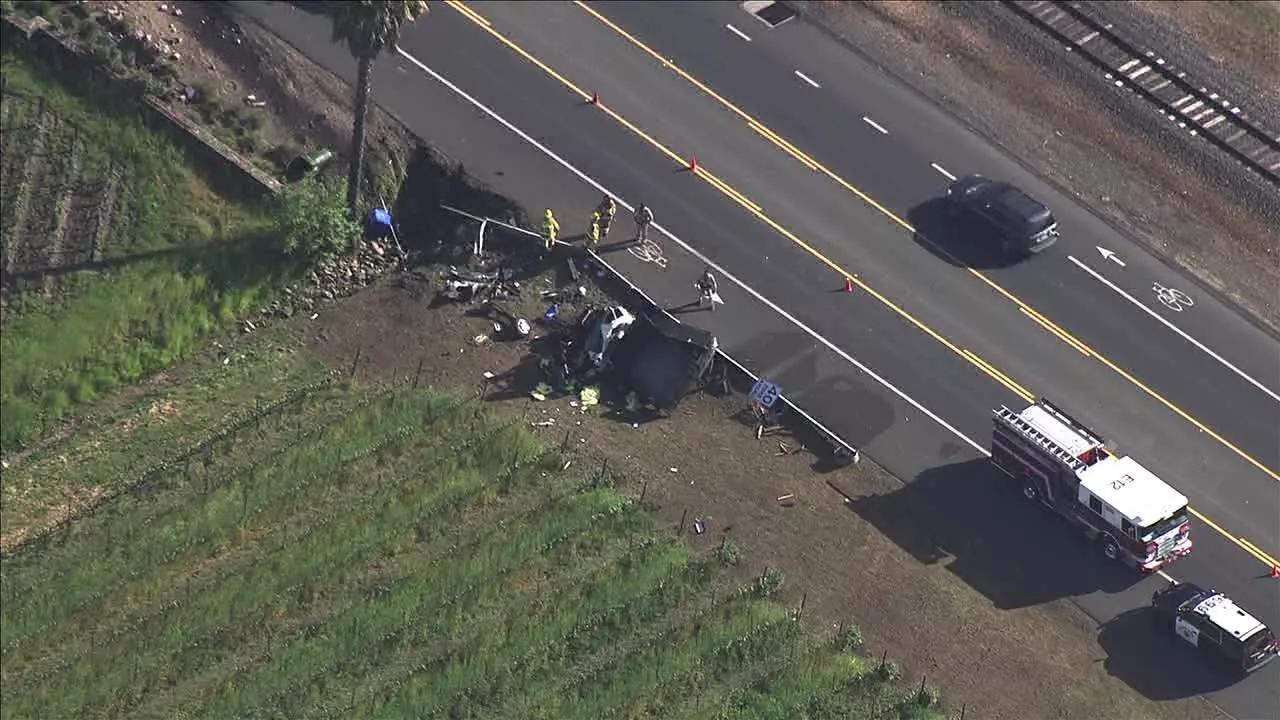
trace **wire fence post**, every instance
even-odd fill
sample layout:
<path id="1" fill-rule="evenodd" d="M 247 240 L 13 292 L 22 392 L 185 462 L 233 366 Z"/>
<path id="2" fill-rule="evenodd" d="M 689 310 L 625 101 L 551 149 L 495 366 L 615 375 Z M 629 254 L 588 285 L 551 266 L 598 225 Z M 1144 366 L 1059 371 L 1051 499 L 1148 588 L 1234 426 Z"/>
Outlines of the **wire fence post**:
<path id="1" fill-rule="evenodd" d="M 359 362 L 360 362 L 362 351 L 362 347 L 357 347 L 357 348 L 349 374 L 349 380 L 353 380 L 355 376 Z"/>
<path id="2" fill-rule="evenodd" d="M 642 503 L 644 502 L 647 491 L 647 487 L 648 483 L 646 479 L 642 486 L 642 490 L 640 495 L 639 502 Z"/>
<path id="3" fill-rule="evenodd" d="M 415 374 L 412 387 L 416 390 L 419 386 L 419 383 L 423 365 L 424 359 L 420 357 Z M 481 396 L 483 398 L 483 392 Z"/>
<path id="4" fill-rule="evenodd" d="M 685 523 L 687 519 L 688 508 L 686 507 L 683 511 L 679 526 L 679 532 L 682 534 L 685 528 Z"/>

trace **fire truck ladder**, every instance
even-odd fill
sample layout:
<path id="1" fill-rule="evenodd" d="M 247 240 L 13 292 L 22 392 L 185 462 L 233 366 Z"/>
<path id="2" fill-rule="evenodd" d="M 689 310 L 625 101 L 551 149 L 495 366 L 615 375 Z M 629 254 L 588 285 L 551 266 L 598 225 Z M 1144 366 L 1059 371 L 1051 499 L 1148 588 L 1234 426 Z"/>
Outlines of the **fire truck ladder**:
<path id="1" fill-rule="evenodd" d="M 1085 463 L 1042 433 L 1016 413 L 1003 406 L 998 410 L 998 416 L 1036 444 L 1046 450 L 1073 471 L 1082 471 L 1088 467 Z"/>

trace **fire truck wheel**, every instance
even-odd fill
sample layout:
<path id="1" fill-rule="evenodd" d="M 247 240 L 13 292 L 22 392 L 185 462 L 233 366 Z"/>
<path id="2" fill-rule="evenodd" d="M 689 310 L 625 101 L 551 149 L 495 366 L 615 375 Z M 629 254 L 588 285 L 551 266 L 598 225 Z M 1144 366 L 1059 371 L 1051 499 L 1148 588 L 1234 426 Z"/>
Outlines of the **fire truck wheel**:
<path id="1" fill-rule="evenodd" d="M 1027 480 L 1023 482 L 1022 493 L 1024 498 L 1030 501 L 1035 501 L 1039 499 L 1039 492 L 1033 481 Z"/>
<path id="2" fill-rule="evenodd" d="M 1104 537 L 1102 544 L 1102 551 L 1105 557 L 1110 560 L 1114 560 L 1118 559 L 1120 554 L 1118 545 L 1114 540 L 1109 537 Z"/>

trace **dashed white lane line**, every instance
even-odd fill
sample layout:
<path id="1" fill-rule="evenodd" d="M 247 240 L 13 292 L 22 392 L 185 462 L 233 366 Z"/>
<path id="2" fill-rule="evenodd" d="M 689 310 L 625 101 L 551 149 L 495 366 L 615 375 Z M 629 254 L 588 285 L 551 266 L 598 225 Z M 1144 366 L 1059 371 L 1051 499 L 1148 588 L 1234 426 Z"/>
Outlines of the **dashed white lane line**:
<path id="1" fill-rule="evenodd" d="M 964 434 L 913 398 L 808 326 L 760 293 L 729 273 L 670 232 L 655 223 L 655 229 L 668 237 L 684 250 L 742 289 L 747 293 L 868 376 L 878 384 L 907 403 L 982 455 L 990 458 L 990 452 L 982 445 Z M 398 53 L 428 75 L 482 112 L 537 149 L 596 190 L 614 197 L 628 211 L 633 209 L 627 202 L 516 126 L 401 48 Z M 1171 584 L 1179 582 L 1162 570 L 1156 573 Z M 934 162 L 931 167 L 950 178 L 955 177 Z"/>
<path id="2" fill-rule="evenodd" d="M 731 24 L 726 24 L 726 28 L 747 42 L 751 42 L 751 37 Z"/>
<path id="3" fill-rule="evenodd" d="M 882 126 L 869 117 L 863 116 L 863 120 L 869 125 L 878 131 L 882 134 L 888 134 L 888 131 Z"/>
<path id="4" fill-rule="evenodd" d="M 820 88 L 819 83 L 809 77 L 797 69 L 798 70 L 794 70 L 795 75 L 815 88 Z"/>
<path id="5" fill-rule="evenodd" d="M 653 227 L 703 264 L 713 269 L 720 276 L 731 282 L 806 334 L 861 371 L 874 381 L 933 421 L 983 456 L 990 457 L 990 451 L 984 446 L 966 435 L 915 399 L 791 314 L 758 291 L 728 272 L 691 246 L 655 222 Z M 612 192 L 524 131 L 401 48 L 397 48 L 398 54 L 477 109 L 538 150 L 597 191 L 614 197 L 622 208 L 628 211 L 634 209 L 621 196 Z"/>
<path id="6" fill-rule="evenodd" d="M 931 163 L 931 167 L 941 174 L 949 179 L 954 181 L 956 177 L 941 166 L 935 162 L 936 163 Z"/>

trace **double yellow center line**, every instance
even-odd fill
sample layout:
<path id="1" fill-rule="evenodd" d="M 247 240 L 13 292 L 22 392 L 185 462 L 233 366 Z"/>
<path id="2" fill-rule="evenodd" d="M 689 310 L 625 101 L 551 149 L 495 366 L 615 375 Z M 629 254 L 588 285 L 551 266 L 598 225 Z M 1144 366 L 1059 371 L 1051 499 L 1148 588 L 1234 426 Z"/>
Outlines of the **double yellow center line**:
<path id="1" fill-rule="evenodd" d="M 1099 353 L 1041 314 L 978 270 L 961 261 L 945 249 L 922 234 L 908 222 L 765 126 L 753 117 L 594 9 L 581 0 L 573 0 L 575 4 L 604 25 L 639 49 L 658 60 L 679 76 L 741 118 L 754 130 L 807 167 L 824 175 L 901 227 L 917 236 L 924 243 L 959 267 L 965 268 L 968 272 L 1014 304 L 1044 329 L 1087 357 L 1092 357 L 1217 441 L 1275 480 L 1280 481 L 1280 474 L 1252 457 L 1184 411 Z M 829 260 L 819 257 L 829 265 L 834 265 Z"/>
<path id="2" fill-rule="evenodd" d="M 941 247 L 927 239 L 905 220 L 836 174 L 694 77 L 580 0 L 574 0 L 576 5 L 744 120 L 751 129 L 812 170 L 823 174 L 903 228 L 915 234 L 941 254 L 968 271 L 1015 304 L 1028 317 L 1073 349 L 1088 357 L 1093 357 L 1279 482 L 1280 476 L 1189 415 L 981 273 L 965 264 Z M 701 165 L 690 167 L 688 160 L 651 136 L 601 101 L 596 101 L 597 108 L 671 160 L 707 182 L 768 226 L 838 274 L 846 278 L 880 303 L 973 366 L 1029 403 L 1036 399 L 1032 392 L 970 350 L 959 347 L 787 229 L 765 214 L 761 207 Z M 556 80 L 585 101 L 591 101 L 594 96 L 494 29 L 487 19 L 457 0 L 444 1 L 505 46 Z M 1263 563 L 1274 566 L 1277 561 L 1246 540 L 1232 535 L 1193 509 L 1195 516 Z"/>

